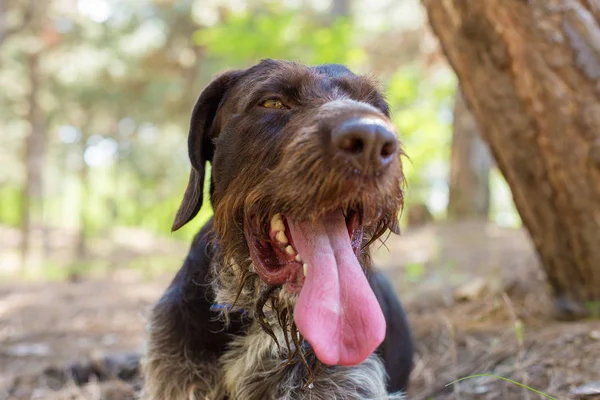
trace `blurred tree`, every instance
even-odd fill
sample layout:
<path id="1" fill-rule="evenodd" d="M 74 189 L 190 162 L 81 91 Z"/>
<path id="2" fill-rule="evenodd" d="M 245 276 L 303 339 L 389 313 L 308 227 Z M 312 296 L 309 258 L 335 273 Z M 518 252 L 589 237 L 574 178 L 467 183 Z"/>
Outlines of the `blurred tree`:
<path id="1" fill-rule="evenodd" d="M 51 2 L 47 2 L 32 9 L 33 5 L 29 2 L 25 6 L 23 21 L 27 21 L 27 29 L 14 27 L 11 32 L 18 33 L 21 29 L 29 39 L 29 44 L 19 56 L 26 61 L 28 91 L 25 100 L 27 110 L 26 119 L 29 133 L 26 135 L 23 156 L 23 164 L 25 168 L 25 182 L 23 189 L 21 208 L 21 262 L 23 269 L 27 266 L 31 243 L 32 228 L 34 223 L 41 227 L 42 249 L 47 249 L 47 236 L 43 226 L 43 199 L 44 183 L 43 174 L 48 120 L 48 116 L 41 104 L 41 94 L 44 78 L 41 64 L 44 57 L 56 44 L 56 37 L 52 28 L 48 27 L 47 10 Z"/>
<path id="2" fill-rule="evenodd" d="M 35 52 L 25 56 L 27 59 L 29 87 L 27 121 L 29 125 L 29 133 L 26 138 L 23 162 L 26 177 L 23 189 L 21 208 L 22 212 L 21 227 L 21 256 L 23 269 L 27 264 L 27 259 L 29 254 L 33 219 L 34 217 L 39 224 L 42 216 L 42 206 L 43 180 L 42 176 L 46 137 L 46 131 L 42 111 L 39 104 L 40 82 L 39 53 Z"/>
<path id="3" fill-rule="evenodd" d="M 460 80 L 462 88 L 499 167 L 511 187 L 516 205 L 538 251 L 555 299 L 555 308 L 561 318 L 575 318 L 600 312 L 600 177 L 600 8 L 597 1 L 536 0 L 532 1 L 504 0 L 473 1 L 455 0 L 444 1 L 424 0 L 431 24 Z"/>
<path id="4" fill-rule="evenodd" d="M 17 1 L 11 1 L 12 6 L 9 10 L 9 0 L 0 0 L 0 47 L 5 40 L 14 35 L 19 33 L 26 28 L 31 19 L 34 10 L 35 0 L 25 0 L 27 1 L 26 5 L 18 4 L 14 5 Z M 15 14 L 18 13 L 22 14 L 18 17 L 18 22 L 14 23 L 11 23 L 8 18 L 10 14 Z"/>
<path id="5" fill-rule="evenodd" d="M 480 137 L 476 123 L 459 87 L 456 94 L 454 111 L 452 145 L 451 151 L 448 211 L 447 215 L 449 219 L 457 220 L 462 219 L 476 219 L 487 220 L 490 208 L 490 183 L 489 178 L 492 162 L 487 144 Z"/>
<path id="6" fill-rule="evenodd" d="M 189 165 L 185 144 L 190 112 L 198 94 L 215 73 L 231 68 L 245 68 L 261 58 L 283 58 L 310 64 L 331 62 L 347 64 L 353 71 L 378 73 L 413 163 L 407 169 L 413 197 L 425 202 L 445 186 L 451 123 L 449 117 L 456 82 L 449 68 L 424 68 L 419 58 L 423 21 L 406 16 L 406 5 L 412 2 L 418 15 L 422 14 L 416 0 L 386 5 L 375 12 L 388 19 L 395 32 L 406 32 L 390 46 L 388 28 L 356 17 L 364 5 L 350 0 L 335 0 L 329 8 L 317 2 L 277 2 L 270 0 L 211 2 L 200 0 L 142 0 L 131 2 L 104 0 L 0 0 L 0 114 L 2 130 L 0 137 L 0 163 L 16 168 L 0 168 L 0 223 L 24 228 L 24 245 L 34 253 L 44 245 L 56 250 L 68 235 L 69 257 L 82 258 L 94 244 L 95 237 L 111 235 L 116 227 L 125 225 L 168 235 L 173 215 L 181 199 Z M 188 240 L 212 212 L 208 202 L 194 222 L 172 236 Z M 33 230 L 32 238 L 48 239 L 40 243 L 26 240 L 28 231 Z M 37 235 L 37 227 L 47 234 Z"/>
<path id="7" fill-rule="evenodd" d="M 334 19 L 338 17 L 349 17 L 351 14 L 351 0 L 332 0 L 330 14 Z"/>

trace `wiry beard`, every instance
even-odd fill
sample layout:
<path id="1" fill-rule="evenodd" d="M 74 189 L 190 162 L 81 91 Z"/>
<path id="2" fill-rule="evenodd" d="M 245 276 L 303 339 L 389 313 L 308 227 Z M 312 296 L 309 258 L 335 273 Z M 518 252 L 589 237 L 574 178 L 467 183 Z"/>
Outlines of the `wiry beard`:
<path id="1" fill-rule="evenodd" d="M 305 366 L 307 373 L 306 384 L 310 384 L 314 378 L 324 370 L 325 366 L 320 363 L 298 330 L 294 321 L 293 311 L 298 294 L 287 292 L 283 286 L 275 286 L 264 283 L 254 271 L 254 267 L 249 259 L 241 266 L 231 259 L 229 263 L 222 260 L 213 264 L 213 273 L 216 278 L 213 282 L 213 288 L 216 295 L 216 303 L 229 305 L 221 310 L 221 315 L 228 323 L 232 312 L 250 313 L 252 318 L 258 322 L 261 327 L 274 341 L 278 349 L 280 356 L 287 358 L 288 363 L 300 362 Z"/>
<path id="2" fill-rule="evenodd" d="M 215 260 L 212 267 L 214 279 L 212 282 L 216 303 L 228 306 L 221 309 L 221 316 L 228 324 L 232 313 L 241 313 L 245 317 L 256 320 L 264 331 L 273 339 L 281 356 L 287 359 L 287 363 L 294 363 L 301 362 L 306 368 L 305 384 L 309 385 L 314 379 L 326 369 L 326 365 L 320 362 L 297 328 L 294 319 L 293 311 L 299 294 L 287 291 L 283 285 L 269 285 L 262 281 L 256 272 L 250 258 L 247 246 L 241 249 L 230 246 L 222 247 L 223 242 L 216 240 L 211 245 L 218 246 L 222 250 L 221 257 Z M 372 266 L 369 250 L 370 244 L 379 239 L 383 245 L 388 236 L 382 237 L 387 227 L 382 223 L 375 226 L 384 228 L 372 232 L 366 231 L 363 240 L 359 261 L 367 275 Z M 235 261 L 241 258 L 241 262 Z"/>
<path id="3" fill-rule="evenodd" d="M 359 261 L 366 274 L 371 267 L 369 245 L 380 238 L 389 230 L 398 233 L 398 217 L 403 205 L 403 191 L 404 181 L 400 157 L 391 164 L 387 172 L 373 179 L 363 179 L 347 169 L 331 167 L 340 164 L 334 160 L 330 165 L 325 162 L 320 143 L 314 139 L 315 135 L 307 130 L 285 147 L 277 168 L 265 173 L 257 181 L 257 175 L 250 164 L 226 186 L 215 191 L 214 246 L 218 246 L 220 258 L 213 265 L 213 284 L 217 303 L 232 305 L 222 311 L 225 321 L 229 320 L 229 313 L 241 311 L 249 314 L 275 342 L 280 352 L 290 362 L 303 362 L 308 373 L 307 384 L 311 382 L 314 376 L 324 369 L 296 327 L 293 312 L 298 294 L 289 292 L 281 285 L 268 285 L 257 274 L 251 259 L 247 238 L 244 233 L 244 226 L 251 226 L 257 240 L 269 240 L 268 233 L 269 220 L 277 213 L 284 214 L 288 218 L 296 220 L 315 220 L 324 215 L 339 209 L 359 211 L 362 220 L 363 240 L 360 252 Z"/>

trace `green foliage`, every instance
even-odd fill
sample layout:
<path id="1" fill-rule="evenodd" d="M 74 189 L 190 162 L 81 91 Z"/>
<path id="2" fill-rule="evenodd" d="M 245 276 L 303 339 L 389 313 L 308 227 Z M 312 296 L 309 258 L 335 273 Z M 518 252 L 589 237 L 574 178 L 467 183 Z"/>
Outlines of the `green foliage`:
<path id="1" fill-rule="evenodd" d="M 22 191 L 18 186 L 6 186 L 0 187 L 0 223 L 12 226 L 18 226 L 21 220 L 22 210 Z"/>
<path id="2" fill-rule="evenodd" d="M 422 263 L 408 263 L 404 265 L 405 278 L 410 282 L 419 282 L 425 277 L 426 273 L 426 266 Z"/>
<path id="3" fill-rule="evenodd" d="M 523 348 L 524 344 L 524 336 L 525 336 L 524 332 L 525 328 L 522 320 L 521 320 L 517 318 L 514 322 L 515 337 L 520 348 Z"/>
<path id="4" fill-rule="evenodd" d="M 590 317 L 595 319 L 600 318 L 600 301 L 589 301 L 584 304 L 585 308 L 589 311 L 590 315 Z"/>
<path id="5" fill-rule="evenodd" d="M 0 116 L 4 129 L 0 137 L 0 162 L 16 167 L 0 170 L 0 224 L 19 226 L 22 216 L 22 188 L 24 184 L 23 145 L 30 128 L 27 118 L 31 72 L 26 61 L 31 53 L 40 52 L 39 101 L 47 142 L 43 161 L 44 171 L 43 211 L 33 223 L 78 230 L 89 238 L 104 235 L 116 226 L 137 226 L 159 234 L 188 241 L 212 214 L 206 186 L 204 204 L 197 218 L 178 232 L 171 233 L 170 228 L 184 192 L 190 168 L 186 146 L 189 115 L 197 96 L 215 73 L 224 69 L 246 67 L 263 58 L 288 59 L 312 65 L 331 62 L 345 64 L 359 73 L 378 69 L 365 50 L 369 38 L 353 21 L 352 16 L 332 19 L 327 10 L 285 6 L 278 2 L 260 0 L 248 2 L 245 10 L 221 6 L 214 24 L 203 24 L 194 19 L 194 8 L 206 9 L 200 0 L 180 0 L 166 1 L 141 0 L 134 2 L 111 2 L 111 14 L 105 22 L 97 22 L 77 10 L 44 8 L 36 22 L 3 44 L 0 61 Z M 428 198 L 439 174 L 430 172 L 438 165 L 447 163 L 450 138 L 449 116 L 455 81 L 450 69 L 426 70 L 417 62 L 381 77 L 405 148 L 411 159 L 405 163 L 410 193 L 408 200 Z M 415 269 L 416 280 L 423 272 Z"/>
<path id="6" fill-rule="evenodd" d="M 293 10 L 287 10 L 280 7 L 271 6 L 256 16 L 247 12 L 232 14 L 217 26 L 197 30 L 193 36 L 194 43 L 205 47 L 208 56 L 230 66 L 242 67 L 264 58 L 273 58 L 293 60 L 309 64 L 340 63 L 356 66 L 365 60 L 365 52 L 358 46 L 354 37 L 351 21 L 340 17 L 330 25 L 326 26 L 310 16 Z"/>
<path id="7" fill-rule="evenodd" d="M 399 131 L 406 152 L 409 156 L 405 163 L 405 173 L 411 195 L 408 199 L 408 203 L 427 200 L 431 193 L 432 187 L 436 180 L 445 182 L 450 153 L 450 147 L 452 135 L 452 111 L 456 79 L 450 68 L 445 67 L 437 70 L 426 72 L 416 66 L 409 66 L 398 71 L 390 78 L 387 87 L 387 97 L 393 111 L 392 119 Z M 442 172 L 436 171 L 436 166 L 441 166 Z"/>

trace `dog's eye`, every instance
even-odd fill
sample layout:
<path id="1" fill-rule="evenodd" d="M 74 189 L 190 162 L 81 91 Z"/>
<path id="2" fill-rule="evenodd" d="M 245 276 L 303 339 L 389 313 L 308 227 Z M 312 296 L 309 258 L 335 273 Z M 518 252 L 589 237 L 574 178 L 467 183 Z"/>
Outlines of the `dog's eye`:
<path id="1" fill-rule="evenodd" d="M 284 105 L 282 101 L 277 99 L 267 99 L 261 103 L 261 106 L 266 108 L 279 109 L 286 109 L 290 108 L 285 105 Z"/>

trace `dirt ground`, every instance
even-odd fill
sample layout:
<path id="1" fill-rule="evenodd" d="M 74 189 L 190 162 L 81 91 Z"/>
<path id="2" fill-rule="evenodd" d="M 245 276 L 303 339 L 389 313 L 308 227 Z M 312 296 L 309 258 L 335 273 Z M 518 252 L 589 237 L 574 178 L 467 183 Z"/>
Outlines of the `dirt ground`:
<path id="1" fill-rule="evenodd" d="M 522 231 L 485 224 L 467 222 L 459 224 L 431 225 L 405 232 L 401 237 L 392 237 L 375 252 L 375 261 L 391 278 L 406 307 L 412 328 L 417 353 L 408 398 L 414 400 L 437 399 L 548 399 L 497 377 L 475 377 L 447 387 L 452 381 L 475 374 L 491 374 L 511 379 L 546 393 L 556 399 L 590 399 L 593 392 L 600 393 L 600 321 L 558 322 L 553 318 L 544 280 L 528 238 Z M 107 356 L 114 360 L 127 360 L 128 355 L 143 351 L 145 318 L 150 307 L 167 285 L 173 272 L 154 274 L 151 278 L 138 269 L 114 268 L 99 278 L 79 278 L 68 282 L 6 283 L 0 287 L 0 400 L 7 399 L 132 399 L 139 383 L 133 365 L 131 374 L 121 375 L 121 379 L 105 379 L 111 372 L 78 388 L 69 372 L 69 365 L 90 366 Z M 172 246 L 170 250 L 180 252 L 180 259 L 185 256 L 185 246 Z"/>

